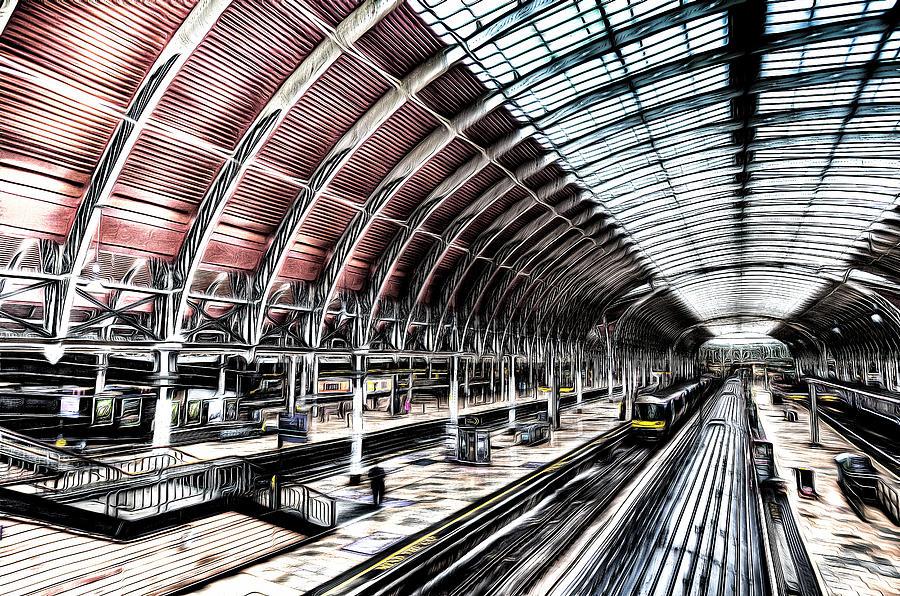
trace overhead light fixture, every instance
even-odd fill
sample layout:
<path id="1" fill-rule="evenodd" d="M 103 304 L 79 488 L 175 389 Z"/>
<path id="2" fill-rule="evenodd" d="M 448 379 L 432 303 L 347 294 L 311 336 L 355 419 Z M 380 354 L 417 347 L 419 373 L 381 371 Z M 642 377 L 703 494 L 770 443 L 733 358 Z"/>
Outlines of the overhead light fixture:
<path id="1" fill-rule="evenodd" d="M 878 324 L 882 324 L 883 323 L 883 319 L 881 315 L 880 314 L 876 312 L 871 315 L 871 319 L 874 323 Z"/>

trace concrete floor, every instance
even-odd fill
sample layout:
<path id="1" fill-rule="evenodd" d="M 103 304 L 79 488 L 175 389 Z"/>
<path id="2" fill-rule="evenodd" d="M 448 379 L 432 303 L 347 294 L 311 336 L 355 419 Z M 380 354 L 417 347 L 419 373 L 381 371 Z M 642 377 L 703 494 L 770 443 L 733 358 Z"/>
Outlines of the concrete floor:
<path id="1" fill-rule="evenodd" d="M 813 562 L 817 568 L 827 594 L 837 596 L 900 596 L 900 528 L 892 524 L 882 512 L 872 507 L 868 508 L 869 522 L 862 521 L 849 506 L 837 482 L 838 477 L 834 456 L 844 452 L 862 453 L 825 423 L 820 423 L 820 446 L 811 446 L 809 442 L 809 415 L 806 409 L 794 406 L 798 414 L 798 422 L 786 422 L 782 412 L 788 405 L 772 406 L 770 394 L 763 391 L 755 391 L 761 422 L 768 438 L 774 445 L 778 473 L 788 481 L 789 498 L 795 510 L 797 521 Z M 796 467 L 812 468 L 815 472 L 815 486 L 820 498 L 812 500 L 798 497 L 793 474 Z M 874 461 L 883 478 L 888 480 L 900 491 L 900 481 Z"/>
<path id="2" fill-rule="evenodd" d="M 210 596 L 222 594 L 239 595 L 252 593 L 267 596 L 297 595 L 305 592 L 335 577 L 395 543 L 432 525 L 487 495 L 524 476 L 536 467 L 555 459 L 619 424 L 616 404 L 595 402 L 584 407 L 582 415 L 570 410 L 561 414 L 562 428 L 554 433 L 551 442 L 537 446 L 504 446 L 502 441 L 494 441 L 491 467 L 472 467 L 447 461 L 444 448 L 430 449 L 385 460 L 381 465 L 388 473 L 386 502 L 382 508 L 341 527 L 327 537 L 210 584 L 196 593 Z M 368 486 L 349 487 L 345 476 L 336 476 L 311 484 L 313 488 L 341 499 L 372 503 Z"/>

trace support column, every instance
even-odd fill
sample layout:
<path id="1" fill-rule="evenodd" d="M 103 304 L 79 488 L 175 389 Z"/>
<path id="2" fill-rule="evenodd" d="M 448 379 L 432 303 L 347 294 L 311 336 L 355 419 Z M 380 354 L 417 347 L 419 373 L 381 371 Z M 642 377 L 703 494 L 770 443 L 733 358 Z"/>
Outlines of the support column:
<path id="1" fill-rule="evenodd" d="M 516 414 L 515 404 L 517 400 L 517 397 L 515 381 L 515 356 L 510 354 L 507 375 L 507 383 L 508 399 L 510 403 L 509 417 L 508 421 L 511 426 L 515 424 Z"/>
<path id="2" fill-rule="evenodd" d="M 609 329 L 606 317 L 604 315 L 603 320 L 606 341 L 607 357 L 607 366 L 608 398 L 611 403 L 613 396 L 613 389 L 614 381 L 613 376 L 614 360 L 612 348 L 612 343 L 609 331 Z"/>
<path id="3" fill-rule="evenodd" d="M 559 400 L 559 376 L 556 365 L 556 357 L 555 350 L 551 348 L 549 352 L 548 375 L 548 385 L 550 389 L 550 395 L 548 401 L 548 418 L 552 428 L 556 429 L 560 428 L 558 400 Z"/>
<path id="4" fill-rule="evenodd" d="M 817 394 L 815 384 L 809 381 L 808 385 L 810 397 L 810 413 L 809 417 L 810 425 L 809 433 L 810 439 L 810 443 L 817 445 L 819 444 L 819 431 L 817 405 Z"/>
<path id="5" fill-rule="evenodd" d="M 527 361 L 528 367 L 528 391 L 531 396 L 532 400 L 537 399 L 537 391 L 534 380 L 534 361 L 532 357 L 528 357 Z"/>
<path id="6" fill-rule="evenodd" d="M 297 357 L 293 355 L 285 357 L 284 361 L 285 371 L 285 387 L 286 405 L 288 414 L 292 415 L 296 414 L 297 409 L 296 398 L 296 387 Z"/>
<path id="7" fill-rule="evenodd" d="M 315 392 L 315 388 L 312 381 L 314 353 L 306 353 L 301 356 L 300 385 L 301 401 L 300 406 L 304 408 L 306 396 Z"/>
<path id="8" fill-rule="evenodd" d="M 448 402 L 449 416 L 447 438 L 447 449 L 449 457 L 454 458 L 457 456 L 459 405 L 459 356 L 454 355 L 450 357 L 448 362 L 449 368 L 448 380 L 449 382 L 449 398 Z"/>
<path id="9" fill-rule="evenodd" d="M 217 385 L 217 395 L 223 395 L 225 392 L 226 384 L 226 380 L 225 376 L 226 374 L 227 356 L 221 355 L 219 358 L 218 384 Z"/>
<path id="10" fill-rule="evenodd" d="M 470 378 L 470 364 L 468 359 L 463 360 L 464 370 L 464 381 L 463 385 L 465 393 L 464 408 L 468 407 L 471 395 Z"/>
<path id="11" fill-rule="evenodd" d="M 351 451 L 351 462 L 350 471 L 351 479 L 355 479 L 358 475 L 362 474 L 362 454 L 363 416 L 363 407 L 365 387 L 366 385 L 364 355 L 353 355 L 353 362 L 354 372 L 352 410 Z"/>
<path id="12" fill-rule="evenodd" d="M 577 363 L 573 372 L 574 376 L 576 399 L 576 407 L 580 413 L 583 400 L 583 387 L 582 370 L 584 366 L 584 362 L 582 357 L 579 353 Z"/>
<path id="13" fill-rule="evenodd" d="M 496 391 L 495 374 L 495 360 L 492 358 L 490 362 L 490 381 L 489 388 L 491 399 L 491 404 L 498 400 L 498 396 Z"/>
<path id="14" fill-rule="evenodd" d="M 95 382 L 95 395 L 102 393 L 105 388 L 108 368 L 108 362 L 109 354 L 105 352 L 97 355 L 97 372 Z"/>
<path id="15" fill-rule="evenodd" d="M 175 371 L 177 355 L 173 350 L 163 349 L 157 352 L 157 369 L 159 380 L 158 397 L 156 405 L 154 420 L 152 444 L 153 448 L 169 446 L 171 442 L 170 436 L 171 428 L 172 401 L 171 397 L 172 387 L 172 375 Z"/>

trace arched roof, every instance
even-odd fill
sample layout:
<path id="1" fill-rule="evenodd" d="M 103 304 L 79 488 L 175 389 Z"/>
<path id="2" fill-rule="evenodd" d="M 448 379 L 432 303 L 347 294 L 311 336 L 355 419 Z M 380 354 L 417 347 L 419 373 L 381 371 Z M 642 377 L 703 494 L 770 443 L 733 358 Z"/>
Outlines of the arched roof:
<path id="1" fill-rule="evenodd" d="M 828 310 L 832 294 L 854 270 L 890 281 L 897 271 L 895 210 L 900 184 L 896 139 L 900 35 L 893 1 L 870 2 L 707 0 L 541 0 L 508 2 L 457 0 L 282 1 L 50 2 L 4 0 L 0 5 L 0 330 L 8 337 L 38 341 L 84 338 L 102 341 L 177 341 L 320 346 L 337 333 L 360 345 L 437 348 L 455 342 L 506 340 L 523 333 L 589 334 L 604 316 L 620 316 L 645 288 L 653 294 L 639 320 L 672 341 L 689 328 L 698 338 L 733 331 L 791 333 L 785 322 L 811 325 L 840 316 Z M 864 282 L 865 292 L 842 289 L 862 313 L 872 292 L 882 306 L 892 304 L 890 285 Z"/>

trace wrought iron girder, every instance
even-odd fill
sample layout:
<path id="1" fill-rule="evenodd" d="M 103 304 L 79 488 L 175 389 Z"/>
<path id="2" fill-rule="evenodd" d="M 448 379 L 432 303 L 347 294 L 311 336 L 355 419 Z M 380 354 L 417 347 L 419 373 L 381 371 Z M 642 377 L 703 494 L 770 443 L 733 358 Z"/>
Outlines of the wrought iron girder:
<path id="1" fill-rule="evenodd" d="M 539 259 L 552 261 L 558 253 L 564 253 L 580 243 L 585 242 L 602 252 L 602 245 L 610 237 L 609 233 L 603 240 L 592 237 L 606 225 L 601 221 L 588 226 L 583 235 L 574 237 L 549 251 L 548 248 L 573 229 L 562 225 L 541 237 L 541 241 L 522 255 L 509 267 L 504 263 L 521 244 L 507 244 L 492 260 L 492 265 L 481 274 L 474 284 L 475 290 L 469 294 L 470 299 L 461 307 L 456 307 L 459 312 L 469 311 L 463 330 L 463 338 L 466 337 L 474 316 L 483 310 L 492 310 L 480 308 L 499 273 L 501 277 L 496 286 L 507 290 L 521 273 Z M 587 224 L 598 211 L 583 213 L 584 222 L 578 222 L 578 226 Z M 495 295 L 501 298 L 506 293 L 497 291 Z M 531 236 L 523 233 L 524 238 Z M 490 319 L 488 319 L 488 329 L 490 325 Z"/>
<path id="2" fill-rule="evenodd" d="M 260 335 L 273 284 L 284 263 L 299 229 L 307 219 L 322 192 L 357 151 L 407 100 L 407 93 L 414 94 L 425 87 L 448 70 L 451 66 L 452 48 L 439 52 L 409 74 L 401 83 L 400 88 L 392 88 L 359 118 L 331 149 L 318 165 L 311 176 L 308 188 L 303 188 L 291 202 L 274 235 L 259 265 L 253 287 L 253 299 L 258 302 L 258 316 L 259 326 L 255 333 Z"/>
<path id="3" fill-rule="evenodd" d="M 138 138 L 145 128 L 156 106 L 188 58 L 212 28 L 224 10 L 231 4 L 231 0 L 209 0 L 195 5 L 148 71 L 147 75 L 134 95 L 105 148 L 92 175 L 83 198 L 78 205 L 66 241 L 61 247 L 57 273 L 65 275 L 67 279 L 60 283 L 58 301 L 55 306 L 53 335 L 62 338 L 68 334 L 75 297 L 75 280 L 85 265 L 90 246 L 97 231 L 102 214 L 101 210 L 108 200 L 114 186 Z M 0 25 L 6 23 L 0 17 Z"/>
<path id="4" fill-rule="evenodd" d="M 476 282 L 474 291 L 467 295 L 478 300 L 495 273 L 499 268 L 505 265 L 505 260 L 524 243 L 532 240 L 535 233 L 558 218 L 563 220 L 555 225 L 552 231 L 541 236 L 535 247 L 540 250 L 554 241 L 563 234 L 576 227 L 572 222 L 559 216 L 557 212 L 550 212 L 537 218 L 527 225 L 502 246 L 492 258 L 488 259 L 492 265 L 481 274 Z M 453 298 L 458 292 L 464 279 L 475 259 L 481 257 L 482 250 L 466 262 L 464 267 L 457 265 L 449 283 L 445 283 L 438 307 L 440 314 L 438 328 L 440 329 L 449 310 L 450 304 Z"/>
<path id="5" fill-rule="evenodd" d="M 629 259 L 630 255 L 629 246 L 619 239 L 615 246 L 602 255 L 600 271 L 597 270 L 596 261 L 584 259 L 568 259 L 562 262 L 543 284 L 544 288 L 543 292 L 538 292 L 539 283 L 535 280 L 523 295 L 523 299 L 527 296 L 528 302 L 524 305 L 520 303 L 515 305 L 507 320 L 508 324 L 517 318 L 517 313 L 524 312 L 523 324 L 527 324 L 532 315 L 537 311 L 539 306 L 543 307 L 545 312 L 551 308 L 557 300 L 566 296 L 572 301 L 578 296 L 571 289 L 578 284 L 596 284 L 596 279 L 601 276 L 605 282 L 628 279 L 635 269 L 640 269 L 639 265 Z M 598 294 L 595 288 L 591 295 L 604 297 L 615 292 L 616 286 L 612 285 L 604 294 Z M 554 291 L 558 294 L 556 300 L 547 300 L 547 294 Z M 537 322 L 539 326 L 544 320 L 542 316 Z M 603 277 L 606 272 L 613 274 Z"/>
<path id="6" fill-rule="evenodd" d="M 595 250 L 604 253 L 603 245 L 612 235 L 608 233 L 602 241 L 598 239 L 600 246 L 595 242 L 589 240 L 609 224 L 601 220 L 592 224 L 585 229 L 587 235 L 570 239 L 551 251 L 535 251 L 531 254 L 524 255 L 520 266 L 516 264 L 505 282 L 501 281 L 492 295 L 494 296 L 493 304 L 489 301 L 488 306 L 481 310 L 490 313 L 486 327 L 490 328 L 515 281 L 527 270 L 529 279 L 534 283 L 537 279 L 542 279 L 546 274 L 560 264 L 560 261 L 567 262 L 580 258 L 584 248 L 588 251 Z M 475 306 L 483 300 L 480 296 Z M 582 243 L 587 246 L 579 247 Z"/>
<path id="7" fill-rule="evenodd" d="M 468 251 L 463 254 L 461 263 L 454 268 L 453 282 L 443 284 L 444 289 L 440 302 L 441 313 L 445 304 L 452 298 L 447 293 L 465 274 L 476 258 L 511 225 L 532 208 L 539 205 L 548 208 L 550 212 L 555 213 L 555 208 L 544 202 L 564 188 L 570 179 L 564 178 L 555 180 L 537 191 L 536 197 L 528 196 L 507 209 L 473 241 Z M 426 290 L 451 244 L 435 245 L 417 269 L 426 274 L 416 276 L 410 285 L 408 317 L 403 333 L 411 327 L 416 308 L 423 298 Z M 463 233 L 467 226 L 473 222 L 492 204 L 491 195 L 495 194 L 498 201 L 503 195 L 495 186 L 472 204 L 473 209 L 464 211 L 448 226 L 448 232 L 452 232 L 453 242 Z M 517 177 L 524 178 L 541 170 L 548 163 L 543 159 L 524 166 L 515 173 Z M 574 199 L 560 206 L 562 213 L 573 206 L 578 200 Z"/>
<path id="8" fill-rule="evenodd" d="M 542 301 L 542 297 L 538 295 L 537 290 L 542 284 L 545 288 L 555 288 L 559 293 L 563 293 L 562 283 L 576 274 L 570 272 L 576 268 L 580 270 L 596 270 L 593 262 L 587 259 L 596 251 L 592 249 L 586 255 L 568 256 L 557 261 L 541 275 L 535 277 L 528 283 L 519 286 L 514 294 L 507 304 L 503 336 L 506 336 L 523 308 L 529 313 Z M 600 276 L 607 269 L 619 262 L 620 256 L 615 248 L 597 256 L 604 259 L 604 267 L 595 274 Z M 501 320 L 499 311 L 494 313 L 492 322 Z M 579 261 L 585 263 L 579 268 Z M 527 298 L 529 303 L 524 304 Z M 527 316 L 523 323 L 527 322 Z"/>
<path id="9" fill-rule="evenodd" d="M 436 155 L 460 135 L 459 131 L 466 130 L 500 104 L 487 96 L 464 110 L 452 119 L 448 127 L 440 126 L 414 147 L 385 177 L 367 199 L 362 210 L 357 212 L 339 240 L 320 278 L 323 289 L 322 303 L 328 303 L 336 291 L 338 282 L 361 241 L 374 223 L 376 215 L 380 214 L 397 192 L 411 179 Z M 473 175 L 520 142 L 532 131 L 520 128 L 513 134 L 506 137 L 460 169 L 465 170 L 471 168 L 469 175 Z M 462 177 L 455 177 L 448 187 L 442 189 L 440 194 L 431 193 L 421 204 L 423 211 L 414 213 L 408 225 L 413 225 L 412 219 L 427 214 L 427 210 L 435 210 L 450 193 L 445 192 L 466 182 Z"/>
<path id="10" fill-rule="evenodd" d="M 189 288 L 198 269 L 220 218 L 241 177 L 264 144 L 282 123 L 292 108 L 343 53 L 343 44 L 352 44 L 400 5 L 402 0 L 367 0 L 336 26 L 333 37 L 326 37 L 297 67 L 273 95 L 237 144 L 234 153 L 221 168 L 200 203 L 174 262 L 175 284 L 179 294 L 176 300 L 178 307 L 170 324 L 172 336 L 177 338 L 181 333 L 187 306 Z"/>
<path id="11" fill-rule="evenodd" d="M 380 300 L 396 264 L 396 262 L 404 252 L 421 226 L 438 210 L 445 200 L 458 190 L 490 163 L 490 157 L 479 154 L 446 179 L 421 202 L 407 220 L 406 225 L 397 232 L 381 256 L 371 276 L 367 290 L 372 306 L 367 328 L 371 329 L 372 323 L 377 312 Z M 467 213 L 480 213 L 484 209 L 478 210 L 481 205 L 491 204 L 514 187 L 514 183 L 506 177 L 496 184 L 474 204 L 467 206 Z M 531 132 L 527 129 L 518 129 L 488 150 L 491 154 L 502 155 L 523 140 Z M 441 238 L 448 236 L 457 237 L 462 228 L 458 217 Z"/>
<path id="12" fill-rule="evenodd" d="M 632 274 L 640 271 L 635 264 L 626 263 L 625 267 L 617 268 L 612 278 L 603 278 L 607 283 L 606 291 L 599 295 L 595 289 L 597 273 L 586 275 L 587 271 L 583 270 L 580 275 L 573 275 L 571 280 L 563 286 L 556 289 L 554 297 L 539 296 L 519 311 L 525 312 L 525 321 L 538 314 L 536 304 L 545 303 L 545 308 L 537 323 L 556 328 L 562 326 L 564 321 L 570 324 L 581 325 L 583 334 L 593 325 L 597 319 L 585 320 L 581 313 L 592 308 L 599 311 L 611 302 L 612 298 L 625 292 L 633 286 L 634 278 Z M 574 312 L 573 316 L 567 316 L 567 312 Z"/>

